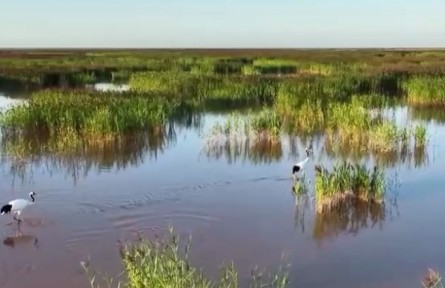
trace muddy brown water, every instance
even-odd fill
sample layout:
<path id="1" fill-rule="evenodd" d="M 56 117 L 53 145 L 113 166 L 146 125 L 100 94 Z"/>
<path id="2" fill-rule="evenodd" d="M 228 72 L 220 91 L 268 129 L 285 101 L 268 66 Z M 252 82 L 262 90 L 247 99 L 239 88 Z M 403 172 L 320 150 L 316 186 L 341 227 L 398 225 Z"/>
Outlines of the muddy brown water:
<path id="1" fill-rule="evenodd" d="M 0 203 L 19 197 L 26 197 L 29 191 L 37 192 L 37 202 L 23 213 L 24 222 L 18 227 L 9 215 L 0 217 L 0 288 L 42 287 L 88 287 L 88 282 L 79 262 L 89 260 L 96 270 L 115 276 L 121 272 L 117 241 L 134 238 L 139 232 L 149 237 L 163 234 L 171 224 L 184 240 L 192 234 L 192 261 L 211 277 L 215 276 L 220 263 L 233 260 L 241 278 L 245 280 L 254 266 L 271 270 L 290 263 L 289 278 L 293 287 L 420 287 L 420 280 L 429 266 L 445 273 L 445 235 L 442 223 L 445 216 L 445 191 L 443 143 L 445 132 L 442 122 L 424 112 L 413 112 L 403 107 L 395 112 L 400 122 L 413 118 L 427 121 L 431 136 L 426 159 L 415 161 L 390 158 L 393 163 L 386 173 L 391 180 L 392 202 L 383 209 L 365 206 L 359 207 L 352 213 L 333 213 L 320 216 L 315 214 L 312 197 L 296 197 L 292 194 L 291 165 L 304 157 L 303 150 L 308 141 L 299 139 L 294 142 L 283 139 L 281 149 L 276 149 L 268 155 L 264 149 L 221 149 L 210 154 L 203 151 L 203 135 L 215 121 L 223 119 L 225 115 L 205 114 L 196 127 L 186 127 L 180 123 L 173 126 L 174 133 L 168 140 L 129 146 L 104 152 L 98 151 L 78 158 L 62 159 L 49 155 L 30 158 L 18 169 L 8 154 L 2 153 L 0 180 Z M 310 160 L 308 170 L 310 175 L 315 162 L 332 163 L 336 156 L 323 150 L 323 141 L 314 140 L 314 158 Z"/>

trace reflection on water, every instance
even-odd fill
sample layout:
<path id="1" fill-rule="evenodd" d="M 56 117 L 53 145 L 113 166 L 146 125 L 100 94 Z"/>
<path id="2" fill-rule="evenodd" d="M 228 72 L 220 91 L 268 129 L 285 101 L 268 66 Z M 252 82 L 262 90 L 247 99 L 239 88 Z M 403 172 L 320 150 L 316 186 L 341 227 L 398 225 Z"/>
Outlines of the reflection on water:
<path id="1" fill-rule="evenodd" d="M 18 224 L 17 226 L 17 230 L 14 236 L 9 236 L 4 238 L 3 243 L 6 246 L 8 246 L 12 248 L 17 248 L 21 246 L 33 245 L 36 248 L 38 248 L 38 240 L 35 236 L 27 234 L 23 234 L 21 226 L 24 224 Z"/>
<path id="2" fill-rule="evenodd" d="M 204 152 L 207 157 L 218 160 L 222 158 L 225 158 L 229 164 L 233 164 L 239 161 L 245 162 L 246 160 L 253 164 L 269 164 L 273 162 L 279 162 L 283 155 L 283 151 L 281 141 L 274 142 L 268 141 L 258 141 L 247 139 L 239 140 L 235 139 L 216 145 L 206 145 Z"/>
<path id="3" fill-rule="evenodd" d="M 3 137 L 1 147 L 3 152 L 0 158 L 0 163 L 12 175 L 24 181 L 25 175 L 33 176 L 33 166 L 45 167 L 48 172 L 63 171 L 74 179 L 75 183 L 82 175 L 86 177 L 91 170 L 102 171 L 121 170 L 130 167 L 137 167 L 146 160 L 155 160 L 168 149 L 177 143 L 178 133 L 184 132 L 185 138 L 188 133 L 193 133 L 201 131 L 204 120 L 202 114 L 185 113 L 168 122 L 162 129 L 154 129 L 146 132 L 126 136 L 100 145 L 86 144 L 73 150 L 57 151 L 58 143 L 47 135 L 41 134 L 39 138 L 34 136 L 24 137 Z M 230 164 L 241 162 L 248 162 L 255 165 L 277 163 L 286 159 L 300 159 L 304 153 L 306 147 L 312 144 L 315 161 L 349 160 L 353 163 L 362 163 L 373 159 L 385 167 L 395 167 L 402 164 L 418 168 L 425 166 L 429 163 L 426 147 L 408 150 L 401 150 L 384 153 L 371 152 L 351 147 L 338 147 L 334 149 L 326 143 L 324 136 L 318 135 L 304 138 L 284 136 L 278 141 L 255 141 L 248 138 L 240 139 L 233 139 L 204 147 L 203 152 L 206 157 L 217 160 L 224 159 Z M 195 132 L 189 130 L 194 128 Z"/>
<path id="4" fill-rule="evenodd" d="M 363 201 L 358 199 L 343 201 L 334 209 L 321 213 L 317 213 L 314 208 L 314 198 L 307 194 L 295 196 L 295 226 L 304 234 L 306 230 L 306 219 L 310 219 L 314 217 L 314 222 L 312 230 L 312 235 L 313 239 L 320 243 L 324 240 L 337 237 L 341 234 L 347 234 L 356 235 L 363 229 L 378 227 L 382 229 L 388 212 L 385 206 L 380 204 L 369 201 Z"/>
<path id="5" fill-rule="evenodd" d="M 99 171 L 112 169 L 117 170 L 125 169 L 130 166 L 137 166 L 147 159 L 155 159 L 169 147 L 175 143 L 176 137 L 174 126 L 170 125 L 166 125 L 165 129 L 130 135 L 99 145 L 84 145 L 75 150 L 63 151 L 56 153 L 50 148 L 52 139 L 48 137 L 42 137 L 11 139 L 2 142 L 2 150 L 8 152 L 2 154 L 0 160 L 3 166 L 9 165 L 9 173 L 22 179 L 27 174 L 33 175 L 33 166 L 45 167 L 50 173 L 58 171 L 65 171 L 67 175 L 72 176 L 75 182 L 82 175 L 86 177 L 92 169 Z"/>
<path id="6" fill-rule="evenodd" d="M 218 160 L 225 159 L 229 164 L 233 164 L 239 161 L 244 162 L 248 161 L 252 164 L 268 164 L 281 161 L 285 158 L 290 159 L 295 159 L 302 156 L 306 147 L 313 146 L 314 156 L 321 162 L 325 156 L 330 161 L 340 160 L 341 161 L 347 160 L 353 163 L 361 163 L 365 161 L 375 160 L 380 165 L 386 168 L 392 168 L 401 165 L 413 166 L 416 168 L 420 168 L 429 164 L 429 160 L 426 146 L 416 148 L 412 145 L 401 149 L 384 152 L 376 151 L 369 151 L 357 146 L 341 145 L 332 146 L 330 141 L 322 135 L 316 135 L 303 138 L 284 136 L 278 141 L 273 142 L 264 140 L 252 140 L 247 137 L 242 138 L 226 139 L 207 142 L 203 150 L 207 157 Z"/>
<path id="7" fill-rule="evenodd" d="M 445 109 L 442 108 L 444 107 L 427 107 L 429 108 L 414 106 L 408 108 L 408 113 L 410 118 L 414 120 L 417 120 L 431 122 L 436 122 L 437 124 L 441 124 L 445 123 Z"/>
<path id="8" fill-rule="evenodd" d="M 3 152 L 0 156 L 0 162 L 3 167 L 8 167 L 8 172 L 15 177 L 24 181 L 26 175 L 32 178 L 34 167 L 44 167 L 50 173 L 61 171 L 72 177 L 75 183 L 82 175 L 86 177 L 91 170 L 98 171 L 122 170 L 131 167 L 137 167 L 146 160 L 155 160 L 169 148 L 176 144 L 178 132 L 184 129 L 194 129 L 198 130 L 202 128 L 202 115 L 193 113 L 183 113 L 168 121 L 163 127 L 120 137 L 112 141 L 101 143 L 85 143 L 75 149 L 60 150 L 57 141 L 46 134 L 42 133 L 37 137 L 33 135 L 22 137 L 17 137 L 9 135 L 2 138 L 1 147 Z"/>
<path id="9" fill-rule="evenodd" d="M 386 215 L 385 206 L 371 201 L 363 201 L 356 199 L 355 200 L 343 201 L 339 204 L 337 208 L 321 213 L 316 213 L 315 216 L 313 231 L 313 237 L 317 242 L 321 242 L 325 239 L 334 238 L 343 233 L 356 235 L 363 229 L 378 227 L 382 230 Z"/>
<path id="10" fill-rule="evenodd" d="M 360 147 L 356 147 L 347 145 L 341 146 L 332 146 L 327 140 L 323 150 L 329 158 L 333 160 L 336 159 L 349 160 L 356 163 L 359 163 L 363 161 L 369 161 L 373 157 L 377 164 L 387 168 L 393 168 L 401 165 L 405 165 L 409 167 L 420 168 L 428 165 L 429 163 L 428 151 L 426 146 L 420 147 L 414 147 L 414 145 L 401 147 L 401 149 L 378 152 L 368 151 Z"/>

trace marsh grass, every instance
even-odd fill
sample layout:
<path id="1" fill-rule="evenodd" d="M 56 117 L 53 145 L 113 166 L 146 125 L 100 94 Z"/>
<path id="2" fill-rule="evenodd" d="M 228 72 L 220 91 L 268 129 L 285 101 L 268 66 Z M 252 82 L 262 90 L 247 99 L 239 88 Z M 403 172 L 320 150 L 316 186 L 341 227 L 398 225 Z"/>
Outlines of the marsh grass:
<path id="1" fill-rule="evenodd" d="M 120 248 L 120 252 L 127 281 L 125 284 L 119 283 L 120 287 L 139 288 L 173 288 L 235 288 L 240 287 L 240 281 L 234 264 L 231 262 L 227 265 L 221 265 L 219 276 L 219 280 L 212 280 L 205 277 L 201 270 L 195 267 L 190 263 L 189 257 L 191 237 L 185 246 L 180 244 L 179 237 L 170 229 L 169 234 L 165 239 L 149 240 L 141 238 L 131 244 L 121 243 Z M 250 287 L 255 288 L 265 287 L 276 288 L 282 288 L 287 287 L 288 282 L 287 277 L 287 273 L 280 267 L 275 274 L 264 275 L 253 270 L 251 276 Z M 96 280 L 96 273 L 90 268 L 89 263 L 81 262 L 82 266 L 87 273 L 90 281 L 91 288 L 95 288 L 100 287 Z"/>
<path id="2" fill-rule="evenodd" d="M 326 144 L 334 150 L 346 147 L 356 150 L 371 151 L 377 153 L 388 153 L 396 151 L 407 151 L 411 149 L 413 138 L 417 146 L 422 145 L 427 133 L 426 129 L 415 128 L 414 130 L 407 126 L 399 126 L 392 120 L 385 118 L 380 110 L 376 110 L 377 114 L 365 107 L 364 102 L 373 101 L 359 98 L 361 97 L 353 97 L 351 102 L 343 103 L 334 102 L 324 105 L 320 99 L 314 102 L 307 101 L 299 108 L 295 110 L 284 110 L 276 107 L 256 110 L 246 114 L 238 113 L 232 113 L 224 123 L 216 123 L 206 138 L 210 140 L 223 139 L 222 135 L 227 140 L 235 141 L 236 137 L 240 141 L 247 138 L 252 140 L 259 139 L 270 141 L 276 141 L 283 134 L 313 135 L 321 132 L 326 135 Z"/>
<path id="3" fill-rule="evenodd" d="M 405 127 L 399 127 L 392 121 L 384 118 L 378 110 L 374 115 L 367 105 L 371 105 L 380 106 L 384 106 L 383 102 L 372 100 L 377 98 L 377 96 L 371 96 L 363 98 L 355 95 L 350 102 L 345 103 L 333 102 L 323 104 L 322 100 L 312 101 L 307 100 L 299 108 L 290 109 L 291 105 L 282 102 L 280 107 L 275 106 L 277 113 L 283 117 L 284 128 L 287 133 L 310 134 L 323 132 L 327 134 L 327 139 L 331 146 L 340 146 L 359 147 L 362 149 L 383 152 L 396 150 L 404 146 L 408 146 L 412 138 L 412 133 Z"/>
<path id="4" fill-rule="evenodd" d="M 272 110 L 268 108 L 264 108 L 258 111 L 251 110 L 244 113 L 238 112 L 231 113 L 225 120 L 216 122 L 208 132 L 204 136 L 204 145 L 203 150 L 207 156 L 218 159 L 224 156 L 231 163 L 236 162 L 239 158 L 248 159 L 254 163 L 269 163 L 277 161 L 282 157 L 281 132 L 283 124 L 280 117 Z"/>
<path id="5" fill-rule="evenodd" d="M 418 125 L 414 127 L 414 132 L 413 132 L 415 140 L 415 146 L 418 147 L 422 147 L 426 145 L 427 141 L 427 130 L 425 126 L 421 125 Z"/>
<path id="6" fill-rule="evenodd" d="M 163 99 L 141 94 L 124 95 L 119 94 L 85 91 L 44 91 L 35 93 L 27 103 L 11 108 L 1 115 L 0 122 L 4 134 L 19 134 L 25 131 L 48 131 L 50 135 L 56 136 L 60 138 L 74 133 L 80 137 L 84 137 L 92 141 L 107 141 L 118 135 L 131 132 L 144 130 L 164 125 L 169 116 L 175 108 L 175 103 L 169 102 Z"/>
<path id="7" fill-rule="evenodd" d="M 208 143 L 220 139 L 226 140 L 249 139 L 255 141 L 265 140 L 268 142 L 275 142 L 279 141 L 283 123 L 279 115 L 269 108 L 264 108 L 259 111 L 251 111 L 244 114 L 237 112 L 231 113 L 223 123 L 216 122 L 206 137 Z"/>
<path id="8" fill-rule="evenodd" d="M 306 177 L 304 174 L 303 176 L 298 179 L 298 180 L 294 182 L 292 189 L 293 192 L 295 196 L 297 196 L 306 195 L 309 191 L 309 189 L 306 182 Z"/>
<path id="9" fill-rule="evenodd" d="M 384 171 L 376 165 L 372 170 L 368 170 L 365 165 L 352 165 L 345 162 L 344 163 L 335 165 L 332 171 L 328 171 L 324 167 L 318 166 L 315 183 L 317 207 L 317 211 L 329 210 L 339 205 L 343 201 L 347 201 L 350 199 L 360 199 L 364 201 L 369 201 L 378 203 L 382 203 L 385 191 L 385 182 Z"/>
<path id="10" fill-rule="evenodd" d="M 409 79 L 404 82 L 403 86 L 406 92 L 407 102 L 411 104 L 418 105 L 445 105 L 445 76 L 429 76 L 415 76 Z"/>
<path id="11" fill-rule="evenodd" d="M 238 103 L 260 103 L 266 105 L 272 103 L 278 88 L 278 81 L 275 77 L 259 76 L 230 76 L 230 77 L 218 75 L 194 74 L 179 71 L 158 73 L 150 72 L 133 74 L 130 80 L 130 87 L 135 91 L 163 93 L 169 94 L 173 97 L 187 101 L 193 102 L 197 105 L 204 105 L 215 102 L 222 104 Z"/>

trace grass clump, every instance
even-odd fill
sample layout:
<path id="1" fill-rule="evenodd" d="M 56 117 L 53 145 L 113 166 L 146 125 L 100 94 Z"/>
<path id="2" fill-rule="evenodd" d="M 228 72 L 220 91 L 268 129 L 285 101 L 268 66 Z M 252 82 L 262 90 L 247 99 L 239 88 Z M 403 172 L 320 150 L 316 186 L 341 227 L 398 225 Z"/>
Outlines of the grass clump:
<path id="1" fill-rule="evenodd" d="M 352 165 L 345 162 L 344 163 L 335 165 L 331 172 L 318 165 L 315 184 L 317 207 L 319 213 L 325 209 L 330 209 L 337 206 L 344 201 L 359 199 L 363 201 L 371 201 L 379 203 L 383 201 L 385 186 L 385 180 L 383 170 L 376 165 L 373 170 L 368 170 L 365 165 Z"/>
<path id="2" fill-rule="evenodd" d="M 243 114 L 239 112 L 234 112 L 227 118 L 223 124 L 217 122 L 212 128 L 209 135 L 207 137 L 208 141 L 222 136 L 228 140 L 232 139 L 233 140 L 245 138 L 256 140 L 266 140 L 271 142 L 275 142 L 279 140 L 283 123 L 281 117 L 271 109 L 267 108 L 263 108 L 262 110 L 256 111 L 251 111 L 246 114 Z"/>
<path id="3" fill-rule="evenodd" d="M 413 132 L 415 140 L 415 146 L 418 147 L 423 147 L 426 145 L 427 141 L 427 130 L 425 126 L 421 125 L 417 125 L 414 129 L 414 132 Z"/>
<path id="4" fill-rule="evenodd" d="M 43 131 L 55 136 L 63 135 L 68 131 L 74 132 L 80 136 L 98 140 L 117 135 L 147 129 L 158 126 L 162 126 L 174 109 L 174 104 L 160 98 L 156 98 L 141 94 L 135 94 L 127 95 L 86 91 L 71 91 L 67 92 L 57 91 L 42 91 L 32 95 L 28 103 L 11 108 L 1 115 L 0 122 L 4 133 L 18 133 L 34 131 Z"/>
<path id="5" fill-rule="evenodd" d="M 171 228 L 168 238 L 155 241 L 140 238 L 136 243 L 126 244 L 121 244 L 120 251 L 125 273 L 128 281 L 124 284 L 119 284 L 120 287 L 137 288 L 217 288 L 235 288 L 240 287 L 240 282 L 238 278 L 238 274 L 233 264 L 226 265 L 222 265 L 220 271 L 220 275 L 218 280 L 211 280 L 205 277 L 203 273 L 189 262 L 190 241 L 183 248 L 179 243 L 179 239 Z M 284 288 L 288 284 L 287 275 L 280 270 L 276 274 L 265 277 L 260 277 L 256 274 L 252 275 L 250 283 L 250 287 L 257 287 Z M 90 282 L 92 288 L 100 287 L 96 280 L 96 274 L 91 271 L 88 263 L 82 262 L 82 265 L 88 274 Z"/>
<path id="6" fill-rule="evenodd" d="M 404 82 L 403 86 L 406 92 L 407 102 L 411 104 L 418 105 L 445 105 L 445 76 L 415 76 Z"/>
<path id="7" fill-rule="evenodd" d="M 271 103 L 275 97 L 278 85 L 278 80 L 273 77 L 249 75 L 251 76 L 231 76 L 196 74 L 182 72 L 165 72 L 161 73 L 147 72 L 133 74 L 130 80 L 130 86 L 132 90 L 147 92 L 165 93 L 182 100 L 194 103 L 197 106 L 205 106 L 212 103 L 225 105 L 250 104 L 267 104 Z"/>

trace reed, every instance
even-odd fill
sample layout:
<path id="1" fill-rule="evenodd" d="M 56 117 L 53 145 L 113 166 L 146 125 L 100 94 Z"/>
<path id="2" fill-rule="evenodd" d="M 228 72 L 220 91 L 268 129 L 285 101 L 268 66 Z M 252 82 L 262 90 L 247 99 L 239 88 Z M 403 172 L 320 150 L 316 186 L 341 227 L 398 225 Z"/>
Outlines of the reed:
<path id="1" fill-rule="evenodd" d="M 406 92 L 406 96 L 408 104 L 421 105 L 445 105 L 445 76 L 415 76 L 404 82 L 403 86 Z"/>
<path id="2" fill-rule="evenodd" d="M 427 130 L 425 126 L 421 125 L 416 125 L 413 132 L 415 140 L 415 146 L 418 147 L 423 147 L 426 145 L 427 141 Z"/>
<path id="3" fill-rule="evenodd" d="M 285 74 L 290 76 L 309 75 L 319 75 L 332 76 L 338 74 L 385 74 L 400 77 L 404 75 L 444 73 L 445 54 L 441 51 L 365 51 L 313 50 L 300 51 L 296 50 L 262 50 L 255 49 L 225 50 L 202 50 L 185 50 L 105 51 L 87 51 L 83 50 L 59 51 L 4 51 L 0 53 L 0 73 L 8 78 L 13 75 L 26 81 L 34 76 L 38 78 L 51 72 L 62 73 L 77 71 L 102 71 L 106 70 L 110 72 L 121 71 L 183 71 L 197 74 L 240 75 L 251 68 L 243 68 L 250 65 L 261 74 L 265 73 L 271 75 Z M 386 78 L 384 86 L 389 86 Z"/>
<path id="4" fill-rule="evenodd" d="M 264 108 L 258 111 L 250 111 L 244 114 L 238 112 L 234 112 L 222 123 L 218 122 L 211 128 L 210 133 L 206 136 L 208 143 L 212 142 L 216 139 L 218 139 L 222 136 L 227 140 L 235 140 L 245 138 L 257 141 L 262 140 L 273 142 L 279 141 L 283 123 L 281 117 L 271 109 L 267 108 Z"/>
<path id="5" fill-rule="evenodd" d="M 204 75 L 200 74 L 196 75 L 182 72 L 168 72 L 164 73 L 141 73 L 133 74 L 130 83 L 131 88 L 136 91 L 151 92 L 159 92 L 166 93 L 185 100 L 192 101 L 197 105 L 204 105 L 217 102 L 221 104 L 240 103 L 259 103 L 264 104 L 271 103 L 275 97 L 278 84 L 278 80 L 270 77 L 236 76 L 229 77 L 214 75 Z"/>
<path id="6" fill-rule="evenodd" d="M 331 172 L 318 165 L 315 184 L 317 207 L 317 211 L 321 212 L 326 209 L 332 209 L 339 205 L 340 202 L 358 199 L 365 201 L 370 201 L 380 203 L 383 201 L 385 186 L 385 180 L 383 170 L 376 165 L 372 170 L 368 170 L 365 165 L 352 165 L 345 162 L 341 164 L 336 164 Z"/>
<path id="7" fill-rule="evenodd" d="M 236 288 L 241 286 L 235 266 L 232 261 L 227 265 L 221 265 L 219 276 L 217 280 L 211 280 L 204 276 L 201 270 L 193 266 L 189 261 L 190 241 L 184 246 L 180 245 L 178 236 L 170 229 L 169 236 L 164 239 L 158 240 L 149 240 L 141 238 L 132 244 L 121 243 L 120 252 L 127 280 L 125 284 L 119 283 L 118 286 L 133 288 L 143 288 L 147 287 L 156 288 L 168 288 L 175 287 L 200 288 L 225 287 Z M 287 273 L 280 268 L 275 274 L 263 275 L 254 272 L 251 276 L 250 283 L 250 287 L 256 287 L 283 288 L 288 286 Z M 86 262 L 81 263 L 89 278 L 91 288 L 96 288 L 100 287 L 97 278 L 97 273 L 91 269 L 90 264 Z"/>
<path id="8" fill-rule="evenodd" d="M 12 108 L 0 116 L 0 123 L 4 133 L 20 133 L 24 131 L 48 131 L 52 135 L 63 135 L 70 129 L 74 130 L 77 135 L 98 139 L 134 131 L 140 131 L 151 127 L 162 126 L 174 109 L 175 104 L 160 98 L 151 97 L 143 94 L 118 94 L 86 91 L 71 91 L 67 92 L 57 91 L 42 91 L 34 94 L 28 102 Z"/>
<path id="9" fill-rule="evenodd" d="M 294 74 L 298 72 L 297 63 L 294 61 L 283 59 L 276 59 L 260 58 L 254 60 L 252 66 L 261 74 Z"/>
<path id="10" fill-rule="evenodd" d="M 302 195 L 307 194 L 309 190 L 306 183 L 306 179 L 305 176 L 303 176 L 297 181 L 295 181 L 293 186 L 292 189 L 294 195 L 298 196 Z"/>

